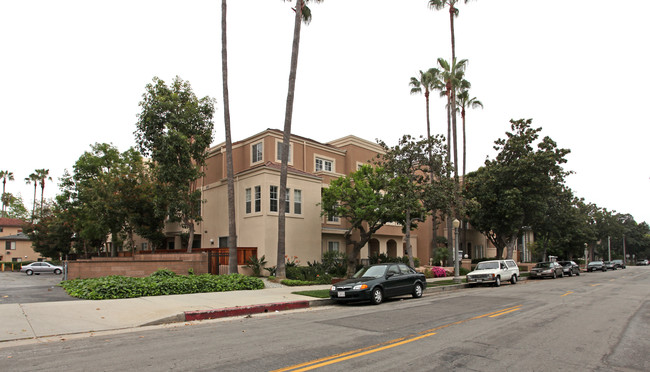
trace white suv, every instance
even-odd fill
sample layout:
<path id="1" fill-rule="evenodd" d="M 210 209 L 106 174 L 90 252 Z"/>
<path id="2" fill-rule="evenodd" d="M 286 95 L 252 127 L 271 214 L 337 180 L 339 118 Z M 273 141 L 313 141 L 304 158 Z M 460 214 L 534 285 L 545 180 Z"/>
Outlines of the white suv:
<path id="1" fill-rule="evenodd" d="M 474 271 L 467 274 L 467 282 L 470 286 L 474 286 L 475 284 L 492 283 L 497 287 L 504 281 L 510 281 L 511 284 L 516 284 L 519 276 L 519 269 L 514 260 L 509 259 L 507 260 L 495 260 L 479 262 Z"/>

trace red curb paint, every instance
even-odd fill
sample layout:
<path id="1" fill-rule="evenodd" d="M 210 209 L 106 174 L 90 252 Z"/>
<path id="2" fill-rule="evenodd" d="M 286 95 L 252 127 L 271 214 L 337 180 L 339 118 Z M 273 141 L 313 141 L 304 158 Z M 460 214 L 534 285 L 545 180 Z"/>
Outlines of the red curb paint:
<path id="1" fill-rule="evenodd" d="M 254 305 L 247 306 L 226 308 L 210 310 L 201 310 L 185 312 L 185 321 L 213 319 L 246 315 L 270 312 L 309 308 L 309 301 L 294 301 L 292 302 L 275 303 Z"/>

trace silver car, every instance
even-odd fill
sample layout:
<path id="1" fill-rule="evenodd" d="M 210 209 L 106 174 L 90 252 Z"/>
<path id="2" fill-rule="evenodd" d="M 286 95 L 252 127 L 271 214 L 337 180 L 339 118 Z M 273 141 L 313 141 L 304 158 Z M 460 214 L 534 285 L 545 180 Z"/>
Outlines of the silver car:
<path id="1" fill-rule="evenodd" d="M 27 265 L 22 266 L 20 272 L 23 272 L 29 275 L 45 273 L 52 273 L 58 275 L 62 274 L 63 268 L 59 266 L 56 266 L 46 262 L 34 262 Z"/>

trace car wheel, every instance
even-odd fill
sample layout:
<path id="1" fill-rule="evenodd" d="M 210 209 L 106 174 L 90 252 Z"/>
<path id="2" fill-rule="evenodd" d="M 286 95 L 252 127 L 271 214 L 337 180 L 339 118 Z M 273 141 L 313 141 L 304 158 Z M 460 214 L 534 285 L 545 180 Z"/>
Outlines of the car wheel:
<path id="1" fill-rule="evenodd" d="M 54 272 L 54 274 L 59 275 L 63 272 L 59 269 L 55 269 Z"/>
<path id="2" fill-rule="evenodd" d="M 553 274 L 552 278 L 555 279 L 557 278 L 557 274 L 554 270 L 553 273 Z"/>
<path id="3" fill-rule="evenodd" d="M 412 294 L 413 298 L 418 298 L 422 297 L 423 291 L 422 285 L 420 283 L 416 283 L 414 287 L 413 292 Z"/>
<path id="4" fill-rule="evenodd" d="M 373 305 L 377 305 L 381 303 L 383 300 L 383 293 L 381 289 L 377 287 L 373 289 L 371 296 L 371 302 Z"/>
<path id="5" fill-rule="evenodd" d="M 604 267 L 603 266 L 602 272 L 606 272 L 608 270 Z"/>
<path id="6" fill-rule="evenodd" d="M 571 269 L 568 274 L 569 277 L 573 276 L 573 272 Z"/>
<path id="7" fill-rule="evenodd" d="M 516 275 L 512 275 L 511 280 L 510 278 L 510 283 L 513 284 L 513 285 L 517 283 L 517 277 Z"/>
<path id="8" fill-rule="evenodd" d="M 27 271 L 26 269 L 26 274 L 29 275 L 33 275 L 33 270 L 28 269 Z"/>
<path id="9" fill-rule="evenodd" d="M 496 287 L 500 287 L 501 283 L 500 277 L 498 275 L 495 280 L 494 286 Z"/>
<path id="10" fill-rule="evenodd" d="M 564 271 L 561 271 L 559 277 L 562 278 L 564 277 Z"/>

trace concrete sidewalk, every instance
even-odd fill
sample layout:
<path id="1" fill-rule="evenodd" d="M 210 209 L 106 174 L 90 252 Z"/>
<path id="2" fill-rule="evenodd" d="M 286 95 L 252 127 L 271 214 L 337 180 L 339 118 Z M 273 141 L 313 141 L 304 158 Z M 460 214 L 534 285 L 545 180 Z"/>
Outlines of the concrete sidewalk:
<path id="1" fill-rule="evenodd" d="M 123 329 L 150 325 L 262 313 L 327 305 L 334 304 L 331 300 L 292 294 L 292 292 L 307 290 L 328 289 L 331 285 L 318 285 L 314 286 L 269 288 L 257 290 L 205 293 L 167 296 L 158 296 L 113 300 L 83 300 L 0 305 L 0 342 L 60 335 Z M 463 284 L 426 289 L 425 293 L 464 288 Z M 428 279 L 428 284 L 432 282 L 449 278 Z"/>

